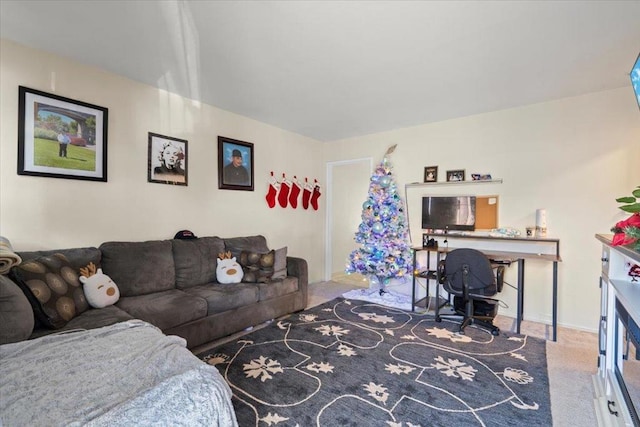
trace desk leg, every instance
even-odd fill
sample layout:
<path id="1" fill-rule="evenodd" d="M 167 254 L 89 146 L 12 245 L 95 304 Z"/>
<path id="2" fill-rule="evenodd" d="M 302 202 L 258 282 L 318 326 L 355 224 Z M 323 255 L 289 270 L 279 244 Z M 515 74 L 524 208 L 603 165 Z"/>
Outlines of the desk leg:
<path id="1" fill-rule="evenodd" d="M 413 250 L 413 261 L 412 266 L 413 268 L 411 272 L 413 281 L 412 282 L 412 298 L 411 311 L 414 312 L 415 310 L 416 287 L 416 278 L 415 274 L 416 266 L 416 252 L 417 251 Z"/>
<path id="2" fill-rule="evenodd" d="M 557 339 L 557 262 L 554 261 L 553 264 L 553 316 L 552 320 L 553 324 L 553 341 L 555 342 Z"/>
<path id="3" fill-rule="evenodd" d="M 520 258 L 517 262 L 518 263 L 517 294 L 517 302 L 516 325 L 516 332 L 520 335 L 521 323 L 523 316 L 524 289 L 524 268 L 525 266 L 524 259 Z"/>
<path id="4" fill-rule="evenodd" d="M 429 308 L 429 299 L 430 293 L 429 289 L 430 283 L 429 274 L 427 273 L 427 277 L 425 279 L 425 286 L 426 290 L 425 295 L 425 312 L 427 312 Z M 426 268 L 428 273 L 429 269 L 430 271 L 431 257 L 431 251 L 427 251 L 427 264 Z"/>

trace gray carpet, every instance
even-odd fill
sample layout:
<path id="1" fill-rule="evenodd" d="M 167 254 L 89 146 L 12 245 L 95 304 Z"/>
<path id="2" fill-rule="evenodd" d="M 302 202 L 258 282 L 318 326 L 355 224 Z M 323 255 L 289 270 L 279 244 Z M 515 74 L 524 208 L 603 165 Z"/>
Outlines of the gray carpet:
<path id="1" fill-rule="evenodd" d="M 457 323 L 448 321 L 437 323 L 432 317 L 355 300 L 339 298 L 281 320 L 199 356 L 220 370 L 234 392 L 233 401 L 240 426 L 347 426 L 452 426 L 552 426 L 546 358 L 545 342 L 541 339 L 507 333 L 494 337 L 485 330 L 469 327 L 464 335 L 456 335 Z"/>

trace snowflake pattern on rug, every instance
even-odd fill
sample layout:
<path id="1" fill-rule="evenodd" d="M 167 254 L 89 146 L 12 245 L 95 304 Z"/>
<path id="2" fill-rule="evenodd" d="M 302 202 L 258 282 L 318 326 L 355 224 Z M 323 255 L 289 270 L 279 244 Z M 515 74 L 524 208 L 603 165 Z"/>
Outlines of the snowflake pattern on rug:
<path id="1" fill-rule="evenodd" d="M 369 393 L 367 394 L 377 401 L 386 404 L 387 398 L 388 400 L 389 394 L 386 388 L 381 385 L 375 384 L 371 381 L 370 383 L 363 385 L 364 389 Z"/>
<path id="2" fill-rule="evenodd" d="M 374 313 L 359 313 L 358 315 L 365 321 L 369 320 L 378 323 L 386 324 L 387 323 L 393 323 L 394 321 L 392 317 L 387 315 L 381 315 Z"/>
<path id="3" fill-rule="evenodd" d="M 546 350 L 544 341 L 520 335 L 494 337 L 487 331 L 470 325 L 463 335 L 457 333 L 458 323 L 449 321 L 438 322 L 431 316 L 360 301 L 339 298 L 321 306 L 290 316 L 214 350 L 202 359 L 218 368 L 232 389 L 238 424 L 280 427 L 340 425 L 420 426 L 461 425 L 481 426 L 506 425 L 548 426 L 552 424 L 546 367 Z"/>
<path id="4" fill-rule="evenodd" d="M 318 331 L 323 335 L 329 336 L 332 335 L 338 337 L 342 335 L 347 334 L 349 331 L 341 328 L 340 326 L 334 326 L 324 325 L 314 329 Z"/>
<path id="5" fill-rule="evenodd" d="M 244 364 L 243 368 L 247 377 L 254 378 L 259 378 L 263 382 L 273 378 L 271 374 L 275 374 L 283 372 L 282 368 L 278 362 L 268 358 L 261 356 L 257 359 L 253 359 L 249 364 Z"/>
<path id="6" fill-rule="evenodd" d="M 437 327 L 433 327 L 435 328 L 431 328 L 425 329 L 430 333 L 428 334 L 439 338 L 448 339 L 453 342 L 470 342 L 473 340 L 466 335 L 461 334 L 458 332 L 451 331 L 443 328 Z"/>
<path id="7" fill-rule="evenodd" d="M 470 366 L 456 359 L 450 359 L 444 360 L 443 356 L 439 356 L 435 358 L 436 362 L 430 365 L 445 375 L 451 377 L 457 378 L 461 378 L 464 380 L 472 381 L 474 376 L 477 370 Z"/>
<path id="8" fill-rule="evenodd" d="M 390 372 L 396 374 L 408 374 L 416 369 L 414 368 L 406 365 L 396 364 L 386 364 L 385 369 Z"/>
<path id="9" fill-rule="evenodd" d="M 533 378 L 526 372 L 522 370 L 518 369 L 510 368 L 506 368 L 503 374 L 505 379 L 509 381 L 515 382 L 521 384 L 527 384 L 533 382 Z"/>

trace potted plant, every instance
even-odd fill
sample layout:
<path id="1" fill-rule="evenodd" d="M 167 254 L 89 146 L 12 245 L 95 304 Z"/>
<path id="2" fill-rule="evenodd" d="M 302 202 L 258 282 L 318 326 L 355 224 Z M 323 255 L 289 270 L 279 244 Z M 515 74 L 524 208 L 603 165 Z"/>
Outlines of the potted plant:
<path id="1" fill-rule="evenodd" d="M 640 252 L 640 202 L 637 200 L 640 199 L 640 185 L 632 192 L 632 196 L 628 196 L 617 198 L 616 201 L 624 204 L 618 208 L 624 211 L 632 214 L 630 217 L 618 223 L 610 230 L 615 233 L 611 244 L 615 246 L 622 245 L 631 245 L 632 249 Z"/>

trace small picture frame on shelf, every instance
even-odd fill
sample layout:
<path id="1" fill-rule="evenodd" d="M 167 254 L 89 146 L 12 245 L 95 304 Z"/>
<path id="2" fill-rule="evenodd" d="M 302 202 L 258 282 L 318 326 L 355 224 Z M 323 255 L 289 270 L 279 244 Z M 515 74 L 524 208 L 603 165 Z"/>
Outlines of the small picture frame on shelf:
<path id="1" fill-rule="evenodd" d="M 447 182 L 456 182 L 465 181 L 465 171 L 464 169 L 460 169 L 458 170 L 448 170 L 446 174 L 446 178 Z"/>
<path id="2" fill-rule="evenodd" d="M 491 174 L 483 174 L 473 173 L 475 174 L 471 174 L 472 180 L 475 181 L 485 181 L 492 180 L 492 178 Z"/>
<path id="3" fill-rule="evenodd" d="M 436 243 L 435 238 L 430 238 L 428 233 L 423 233 L 422 236 L 422 247 L 425 248 L 437 248 L 438 246 L 437 241 Z"/>
<path id="4" fill-rule="evenodd" d="M 432 182 L 437 182 L 437 180 L 438 166 L 430 166 L 424 168 L 424 181 L 425 183 Z"/>

